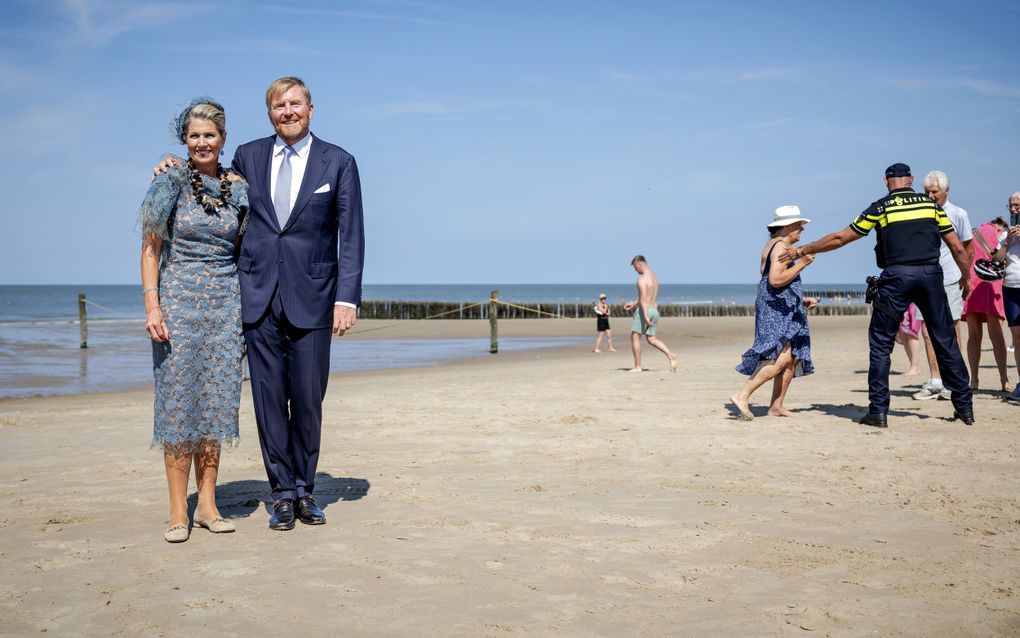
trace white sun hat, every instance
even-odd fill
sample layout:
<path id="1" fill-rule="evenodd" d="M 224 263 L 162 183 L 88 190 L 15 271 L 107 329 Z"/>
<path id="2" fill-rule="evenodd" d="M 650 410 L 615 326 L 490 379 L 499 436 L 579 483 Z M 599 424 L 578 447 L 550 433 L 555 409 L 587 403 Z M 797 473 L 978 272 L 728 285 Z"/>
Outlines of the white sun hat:
<path id="1" fill-rule="evenodd" d="M 811 220 L 802 216 L 799 207 L 795 205 L 784 205 L 775 209 L 774 214 L 774 220 L 768 224 L 767 228 L 774 228 L 784 226 L 795 223 L 807 223 Z"/>

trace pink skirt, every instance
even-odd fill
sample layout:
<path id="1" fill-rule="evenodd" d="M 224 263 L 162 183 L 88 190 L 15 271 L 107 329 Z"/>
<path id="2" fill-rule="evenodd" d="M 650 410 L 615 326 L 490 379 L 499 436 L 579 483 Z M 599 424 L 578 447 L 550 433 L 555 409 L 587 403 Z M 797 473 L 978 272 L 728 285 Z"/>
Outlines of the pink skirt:
<path id="1" fill-rule="evenodd" d="M 963 311 L 963 319 L 970 313 L 981 313 L 994 315 L 1004 319 L 1005 315 L 1002 294 L 1002 281 L 998 280 L 993 282 L 983 280 L 972 273 L 971 280 L 971 292 L 965 301 Z"/>
<path id="2" fill-rule="evenodd" d="M 967 313 L 978 313 L 994 315 L 1000 318 L 1005 318 L 1002 294 L 1002 281 L 998 280 L 993 282 L 980 279 L 975 273 L 972 265 L 970 274 L 971 292 L 965 301 L 962 313 L 965 320 Z M 980 233 L 987 244 L 991 247 L 997 246 L 997 227 L 989 222 L 973 230 L 975 234 Z M 988 254 L 976 239 L 972 242 L 975 250 L 974 260 L 990 258 Z"/>
<path id="3" fill-rule="evenodd" d="M 911 303 L 905 313 L 896 336 L 896 343 L 903 343 L 909 338 L 917 338 L 921 328 L 921 321 L 915 318 L 915 304 Z"/>

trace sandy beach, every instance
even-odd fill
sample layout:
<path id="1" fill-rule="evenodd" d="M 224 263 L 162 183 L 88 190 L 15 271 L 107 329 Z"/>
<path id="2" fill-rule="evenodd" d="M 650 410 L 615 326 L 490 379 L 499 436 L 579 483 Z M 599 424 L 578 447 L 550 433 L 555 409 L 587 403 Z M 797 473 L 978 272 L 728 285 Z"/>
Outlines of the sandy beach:
<path id="1" fill-rule="evenodd" d="M 680 357 L 679 374 L 670 374 L 665 357 L 646 346 L 643 374 L 632 374 L 626 319 L 614 319 L 616 353 L 593 354 L 594 321 L 528 320 L 500 322 L 501 336 L 592 336 L 583 346 L 487 355 L 442 366 L 333 375 L 326 402 L 316 495 L 329 524 L 274 533 L 267 526 L 268 493 L 247 386 L 241 401 L 241 448 L 224 454 L 217 499 L 239 531 L 221 536 L 196 527 L 187 543 L 172 546 L 161 539 L 168 511 L 161 455 L 151 451 L 151 390 L 0 401 L 0 496 L 0 636 L 262 636 L 274 633 L 349 636 L 1013 636 L 1020 634 L 1020 475 L 1017 456 L 1020 409 L 987 390 L 975 395 L 976 426 L 954 422 L 949 401 L 916 402 L 908 397 L 925 378 L 893 374 L 889 430 L 856 425 L 867 406 L 867 317 L 812 317 L 814 374 L 794 381 L 787 401 L 795 418 L 765 417 L 766 388 L 752 399 L 753 423 L 735 420 L 725 401 L 746 379 L 732 370 L 753 338 L 753 318 L 664 319 L 659 334 Z M 474 321 L 396 322 L 363 322 L 350 339 L 488 337 L 488 324 Z M 984 351 L 982 380 L 988 388 L 996 378 L 991 351 Z M 893 370 L 905 370 L 905 355 L 897 348 Z"/>

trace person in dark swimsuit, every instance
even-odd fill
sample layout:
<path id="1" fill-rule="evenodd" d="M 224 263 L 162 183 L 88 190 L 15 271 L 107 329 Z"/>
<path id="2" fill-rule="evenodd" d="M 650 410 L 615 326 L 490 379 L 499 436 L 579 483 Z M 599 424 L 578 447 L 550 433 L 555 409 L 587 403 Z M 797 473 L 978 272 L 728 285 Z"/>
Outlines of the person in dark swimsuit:
<path id="1" fill-rule="evenodd" d="M 604 293 L 600 295 L 598 304 L 596 304 L 595 309 L 597 320 L 597 337 L 595 347 L 593 352 L 597 353 L 601 352 L 600 347 L 604 335 L 607 338 L 609 351 L 615 352 L 612 343 L 612 336 L 609 319 L 611 312 L 610 307 L 607 302 L 607 295 Z"/>

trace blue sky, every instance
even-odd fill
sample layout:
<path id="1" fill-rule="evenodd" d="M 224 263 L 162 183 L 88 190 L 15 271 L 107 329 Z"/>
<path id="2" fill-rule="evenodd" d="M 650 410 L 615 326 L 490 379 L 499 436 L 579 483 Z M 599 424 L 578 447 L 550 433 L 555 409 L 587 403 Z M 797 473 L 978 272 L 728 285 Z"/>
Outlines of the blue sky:
<path id="1" fill-rule="evenodd" d="M 316 110 L 312 131 L 356 155 L 362 176 L 367 230 L 366 283 L 608 283 L 632 281 L 629 258 L 643 252 L 665 283 L 754 282 L 766 225 L 775 206 L 796 202 L 811 219 L 805 240 L 842 228 L 883 191 L 882 169 L 894 161 L 908 162 L 918 176 L 938 167 L 952 178 L 950 198 L 980 223 L 1004 212 L 1008 195 L 1020 189 L 1020 0 L 964 2 L 475 2 L 412 0 L 163 2 L 106 0 L 6 1 L 0 36 L 0 127 L 4 141 L 0 284 L 138 282 L 138 237 L 133 220 L 152 166 L 164 152 L 182 152 L 167 128 L 175 110 L 195 95 L 210 94 L 225 104 L 228 118 L 227 163 L 237 144 L 272 133 L 262 102 L 265 88 L 278 75 L 300 75 L 310 85 Z M 875 269 L 870 237 L 819 259 L 803 275 L 808 283 L 860 282 Z"/>

